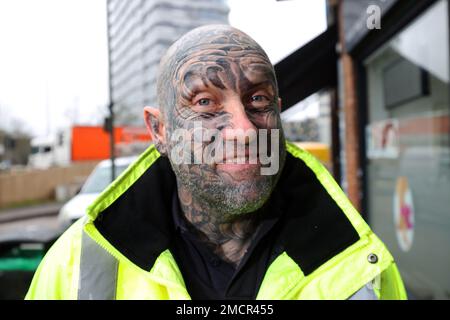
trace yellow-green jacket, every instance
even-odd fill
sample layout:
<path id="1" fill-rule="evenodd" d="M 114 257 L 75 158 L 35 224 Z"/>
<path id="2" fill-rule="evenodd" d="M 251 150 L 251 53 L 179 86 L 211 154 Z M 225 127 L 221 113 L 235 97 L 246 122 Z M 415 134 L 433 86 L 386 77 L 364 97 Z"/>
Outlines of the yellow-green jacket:
<path id="1" fill-rule="evenodd" d="M 176 183 L 173 172 L 167 159 L 160 156 L 154 147 L 150 148 L 104 192 L 89 208 L 86 217 L 78 221 L 62 235 L 45 256 L 34 277 L 26 298 L 31 299 L 190 299 L 180 271 L 169 249 L 173 225 L 169 208 Z M 385 246 L 370 229 L 325 168 L 310 154 L 288 143 L 286 164 L 276 188 L 283 198 L 283 205 L 280 209 L 282 225 L 277 240 L 283 249 L 275 260 L 269 265 L 257 295 L 257 299 L 348 299 L 369 282 L 379 299 L 406 299 L 405 289 L 393 258 Z"/>

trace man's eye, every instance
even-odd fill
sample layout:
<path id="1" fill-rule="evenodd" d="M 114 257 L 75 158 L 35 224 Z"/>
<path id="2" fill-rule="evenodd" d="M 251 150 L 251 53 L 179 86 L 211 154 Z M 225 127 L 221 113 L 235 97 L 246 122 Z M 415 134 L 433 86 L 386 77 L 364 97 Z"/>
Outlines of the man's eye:
<path id="1" fill-rule="evenodd" d="M 260 103 L 263 102 L 268 102 L 269 100 L 266 96 L 262 95 L 254 95 L 256 96 L 252 96 L 251 99 L 252 102 Z"/>
<path id="2" fill-rule="evenodd" d="M 211 103 L 211 99 L 204 98 L 199 100 L 198 100 L 196 104 L 202 106 L 209 106 Z"/>
<path id="3" fill-rule="evenodd" d="M 260 95 L 256 95 L 258 96 L 252 96 L 252 101 L 262 101 L 264 100 L 264 96 Z"/>

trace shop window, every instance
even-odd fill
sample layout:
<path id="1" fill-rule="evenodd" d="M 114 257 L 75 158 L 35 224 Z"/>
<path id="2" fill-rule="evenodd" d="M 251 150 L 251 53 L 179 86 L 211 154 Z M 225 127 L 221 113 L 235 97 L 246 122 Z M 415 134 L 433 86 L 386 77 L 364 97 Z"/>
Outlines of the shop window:
<path id="1" fill-rule="evenodd" d="M 429 76 L 428 72 L 404 58 L 399 58 L 383 70 L 383 79 L 382 77 L 384 96 L 384 101 L 386 108 L 392 108 L 398 105 L 402 105 L 411 100 L 426 96 L 429 92 Z"/>
<path id="2" fill-rule="evenodd" d="M 395 257 L 408 287 L 420 295 L 441 298 L 450 298 L 450 249 L 450 176 L 449 65 L 448 1 L 441 0 L 434 4 L 365 61 L 368 101 L 366 136 L 366 171 L 367 191 L 366 196 L 369 221 L 373 229 L 386 243 Z"/>

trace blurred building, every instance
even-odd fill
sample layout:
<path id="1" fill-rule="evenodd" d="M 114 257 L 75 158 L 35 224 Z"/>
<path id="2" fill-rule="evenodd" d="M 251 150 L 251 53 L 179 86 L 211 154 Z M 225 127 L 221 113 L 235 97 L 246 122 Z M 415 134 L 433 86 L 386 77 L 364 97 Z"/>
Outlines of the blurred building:
<path id="1" fill-rule="evenodd" d="M 327 0 L 328 30 L 277 64 L 276 69 L 285 109 L 294 106 L 311 95 L 320 92 L 328 92 L 330 97 L 330 126 L 334 174 L 353 203 L 393 253 L 410 294 L 419 298 L 431 298 L 450 299 L 450 250 L 446 247 L 450 242 L 449 192 L 450 188 L 450 85 L 449 40 L 450 12 L 448 0 Z"/>
<path id="2" fill-rule="evenodd" d="M 330 95 L 326 92 L 319 92 L 321 93 L 314 94 L 306 99 L 293 106 L 281 114 L 282 123 L 285 135 L 288 140 L 295 142 L 319 142 L 331 147 L 330 116 Z"/>
<path id="3" fill-rule="evenodd" d="M 146 105 L 156 106 L 156 85 L 157 69 L 160 59 L 169 46 L 182 35 L 190 30 L 202 25 L 216 23 L 228 24 L 228 14 L 229 10 L 224 0 L 107 0 L 110 67 L 111 95 L 117 115 L 117 124 L 142 124 L 142 108 Z"/>
<path id="4" fill-rule="evenodd" d="M 30 156 L 31 150 L 30 137 L 22 134 L 9 133 L 0 129 L 0 170 L 4 169 L 8 169 L 13 166 L 22 165 L 27 165 L 29 154 Z"/>

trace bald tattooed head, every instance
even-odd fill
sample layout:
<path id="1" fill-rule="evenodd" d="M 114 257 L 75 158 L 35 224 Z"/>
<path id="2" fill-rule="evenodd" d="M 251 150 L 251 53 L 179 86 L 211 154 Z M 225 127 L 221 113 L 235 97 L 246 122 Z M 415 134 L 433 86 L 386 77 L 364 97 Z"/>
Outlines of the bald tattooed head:
<path id="1" fill-rule="evenodd" d="M 232 89 L 237 90 L 241 86 L 249 86 L 261 80 L 258 76 L 263 75 L 263 81 L 269 83 L 277 95 L 278 89 L 274 71 L 269 59 L 263 49 L 252 39 L 241 31 L 226 25 L 212 25 L 195 29 L 182 37 L 171 47 L 161 61 L 159 72 L 157 91 L 159 104 L 166 115 L 173 115 L 172 108 L 179 106 L 177 112 L 182 112 L 181 105 L 188 104 L 191 97 L 199 87 L 214 87 L 218 89 Z"/>
<path id="2" fill-rule="evenodd" d="M 156 141 L 159 152 L 168 156 L 177 177 L 180 201 L 186 205 L 199 210 L 208 210 L 216 215 L 210 219 L 227 220 L 244 213 L 254 212 L 267 201 L 276 183 L 284 163 L 285 151 L 279 109 L 278 89 L 274 69 L 264 50 L 250 37 L 237 29 L 224 25 L 212 25 L 198 28 L 186 34 L 171 46 L 161 61 L 157 87 L 158 101 L 165 133 L 163 141 Z M 193 163 L 176 163 L 170 153 L 178 142 L 170 139 L 176 130 L 182 129 L 195 135 L 195 131 L 199 124 L 202 129 L 215 130 L 220 133 L 224 141 L 234 140 L 238 130 L 259 132 L 263 129 L 268 132 L 268 138 L 257 143 L 270 145 L 272 130 L 278 130 L 276 156 L 281 168 L 273 175 L 261 175 L 261 161 L 253 164 Z M 248 145 L 252 139 L 259 139 L 252 136 L 239 142 L 244 145 Z M 212 141 L 203 141 L 196 149 L 203 149 Z M 236 158 L 236 155 L 225 152 L 224 159 Z M 158 120 L 150 118 L 153 127 L 158 128 Z M 196 151 L 194 147 L 192 157 Z"/>

